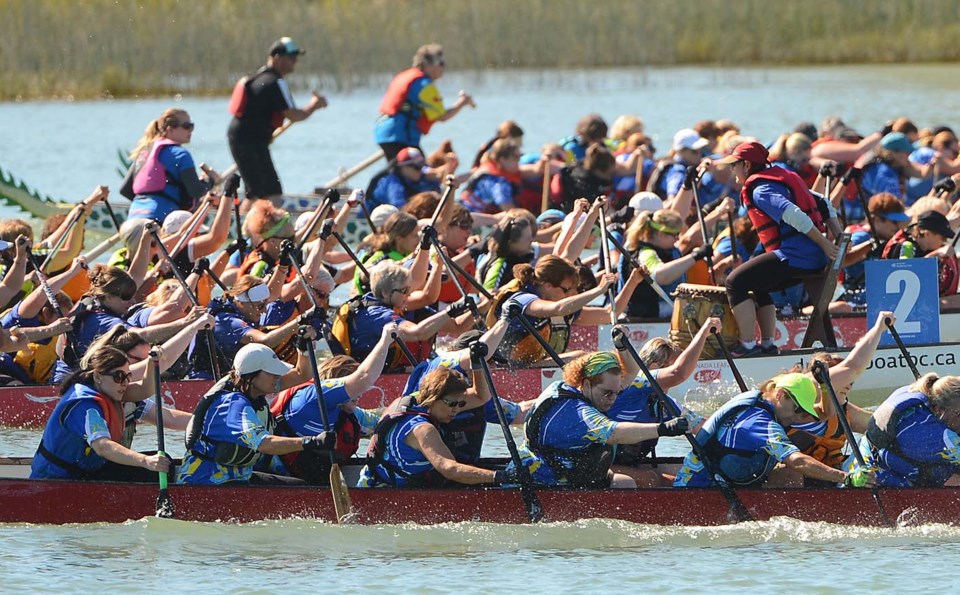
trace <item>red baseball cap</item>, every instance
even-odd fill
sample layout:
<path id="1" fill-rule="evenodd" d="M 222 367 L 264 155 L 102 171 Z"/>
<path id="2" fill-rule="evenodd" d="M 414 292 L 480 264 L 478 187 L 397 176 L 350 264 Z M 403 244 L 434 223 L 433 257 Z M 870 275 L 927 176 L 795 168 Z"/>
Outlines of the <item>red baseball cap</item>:
<path id="1" fill-rule="evenodd" d="M 754 141 L 742 143 L 735 148 L 732 154 L 716 162 L 718 164 L 728 165 L 741 161 L 745 161 L 753 163 L 764 163 L 768 162 L 769 152 L 761 143 Z"/>

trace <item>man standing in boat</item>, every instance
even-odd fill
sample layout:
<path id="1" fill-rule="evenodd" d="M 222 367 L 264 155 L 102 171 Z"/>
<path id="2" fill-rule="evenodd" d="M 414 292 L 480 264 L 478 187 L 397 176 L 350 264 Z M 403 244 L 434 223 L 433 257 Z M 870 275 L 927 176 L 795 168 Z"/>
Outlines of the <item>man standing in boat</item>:
<path id="1" fill-rule="evenodd" d="M 420 144 L 422 135 L 427 134 L 435 122 L 448 120 L 457 115 L 465 105 L 474 105 L 472 97 L 462 91 L 452 107 L 445 109 L 441 95 L 433 83 L 442 77 L 445 71 L 445 62 L 442 45 L 428 44 L 419 48 L 414 56 L 412 67 L 397 74 L 390 83 L 380 106 L 380 114 L 374 128 L 376 141 L 382 148 L 388 161 L 393 160 L 401 150 L 407 147 L 415 147 L 421 151 Z"/>
<path id="2" fill-rule="evenodd" d="M 304 52 L 290 37 L 282 37 L 271 46 L 266 64 L 255 73 L 238 81 L 232 94 L 228 110 L 234 116 L 229 125 L 227 134 L 231 152 L 245 185 L 248 200 L 269 198 L 277 206 L 281 206 L 282 188 L 269 149 L 274 132 L 282 126 L 285 119 L 295 122 L 305 120 L 317 110 L 327 106 L 326 98 L 315 92 L 304 110 L 296 107 L 284 77 L 294 71 L 298 59 Z"/>

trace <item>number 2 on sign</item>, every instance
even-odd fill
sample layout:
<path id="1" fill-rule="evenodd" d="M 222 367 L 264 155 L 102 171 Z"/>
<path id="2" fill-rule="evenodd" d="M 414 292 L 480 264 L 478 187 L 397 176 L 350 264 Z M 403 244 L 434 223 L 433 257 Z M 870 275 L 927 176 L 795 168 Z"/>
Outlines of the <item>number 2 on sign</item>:
<path id="1" fill-rule="evenodd" d="M 912 312 L 920 293 L 921 286 L 919 277 L 912 271 L 904 269 L 900 269 L 893 272 L 886 278 L 886 294 L 901 295 L 894 312 L 900 332 L 905 334 L 920 333 L 922 329 L 920 321 L 909 321 L 908 317 Z"/>

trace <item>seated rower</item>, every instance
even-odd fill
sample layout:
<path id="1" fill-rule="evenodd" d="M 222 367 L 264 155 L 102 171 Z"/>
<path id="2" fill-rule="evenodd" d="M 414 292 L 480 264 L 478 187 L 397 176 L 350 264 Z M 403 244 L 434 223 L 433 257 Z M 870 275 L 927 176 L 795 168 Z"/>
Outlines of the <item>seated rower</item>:
<path id="1" fill-rule="evenodd" d="M 760 486 L 767 482 L 778 463 L 809 478 L 863 488 L 871 479 L 866 472 L 848 473 L 832 468 L 801 452 L 788 438 L 785 428 L 800 423 L 809 423 L 817 419 L 819 415 L 814 407 L 819 391 L 818 386 L 805 374 L 789 373 L 777 376 L 765 382 L 760 389 L 743 393 L 732 399 L 710 416 L 696 436 L 722 479 L 730 485 L 739 487 Z M 674 487 L 709 487 L 714 485 L 714 480 L 699 457 L 691 452 L 686 457 L 674 483 Z"/>
<path id="2" fill-rule="evenodd" d="M 527 264 L 515 265 L 515 280 L 503 287 L 497 294 L 487 316 L 488 325 L 492 325 L 498 317 L 507 315 L 512 304 L 519 305 L 522 313 L 562 358 L 567 348 L 572 325 L 593 326 L 609 323 L 611 306 L 586 306 L 589 302 L 603 295 L 617 280 L 615 272 L 602 275 L 597 286 L 587 291 L 578 293 L 579 277 L 577 269 L 570 263 L 557 256 L 549 255 L 538 260 L 535 268 Z M 524 365 L 538 364 L 548 357 L 539 342 L 527 332 L 519 320 L 511 320 L 506 336 L 496 353 L 501 361 Z M 635 269 L 616 297 L 615 311 L 618 316 L 625 310 L 628 300 L 642 279 L 642 272 Z M 566 354 L 571 359 L 580 353 Z"/>
<path id="3" fill-rule="evenodd" d="M 657 423 L 617 422 L 603 414 L 614 404 L 626 381 L 634 379 L 639 370 L 637 364 L 623 365 L 618 355 L 608 352 L 596 352 L 578 358 L 563 367 L 564 381 L 554 383 L 545 390 L 528 413 L 524 428 L 526 439 L 519 449 L 522 464 L 528 467 L 533 478 L 537 483 L 582 488 L 634 488 L 637 484 L 631 477 L 610 471 L 615 444 L 633 444 L 656 439 L 660 436 L 678 436 L 688 431 L 688 420 L 683 417 Z"/>
<path id="4" fill-rule="evenodd" d="M 219 360 L 219 368 L 225 371 L 243 346 L 255 343 L 262 344 L 271 349 L 277 349 L 295 334 L 299 324 L 307 324 L 308 316 L 295 317 L 269 331 L 260 330 L 254 325 L 263 314 L 270 298 L 270 291 L 264 282 L 252 275 L 243 275 L 237 279 L 228 294 L 211 300 L 208 310 L 215 318 L 213 333 L 216 343 L 215 353 Z M 190 379 L 213 379 L 206 332 L 199 335 L 189 355 L 190 363 Z M 277 267 L 277 271 L 286 271 L 285 267 Z"/>
<path id="5" fill-rule="evenodd" d="M 341 361 L 336 371 L 353 369 L 347 374 L 322 380 L 319 390 L 312 380 L 281 392 L 269 408 L 277 423 L 275 435 L 294 437 L 311 436 L 325 431 L 320 406 L 326 407 L 332 431 L 336 437 L 335 455 L 340 460 L 351 457 L 358 451 L 361 435 L 361 423 L 356 412 L 365 413 L 357 407 L 360 396 L 372 387 L 379 377 L 392 342 L 392 334 L 399 331 L 397 325 L 393 323 L 384 326 L 379 340 L 369 355 L 359 364 L 354 360 L 345 356 L 333 356 Z M 300 478 L 313 485 L 327 485 L 330 468 L 330 458 L 327 453 L 304 450 L 283 455 L 275 469 L 281 474 Z"/>
<path id="6" fill-rule="evenodd" d="M 834 354 L 822 353 L 814 354 L 805 369 L 798 365 L 792 371 L 804 373 L 813 380 L 812 367 L 817 360 L 827 363 L 831 384 L 844 405 L 844 415 L 855 433 L 864 434 L 872 413 L 845 400 L 854 383 L 866 370 L 871 361 L 886 327 L 886 318 L 895 323 L 894 313 L 881 310 L 874 325 L 857 342 L 845 359 Z M 826 392 L 826 388 L 821 385 L 821 396 L 814 405 L 819 419 L 811 423 L 799 423 L 788 428 L 787 434 L 791 442 L 804 453 L 831 467 L 839 469 L 844 461 L 843 451 L 847 441 L 832 400 Z M 816 486 L 824 483 L 804 478 L 794 478 L 799 481 L 788 480 L 784 483 L 802 483 L 808 486 Z"/>
<path id="7" fill-rule="evenodd" d="M 467 311 L 466 302 L 460 301 L 416 323 L 408 319 L 407 307 L 412 290 L 410 271 L 402 266 L 392 262 L 382 262 L 371 270 L 371 292 L 342 304 L 334 319 L 331 332 L 331 348 L 334 352 L 348 355 L 359 361 L 366 359 L 382 332 L 383 327 L 392 322 L 397 323 L 404 341 L 415 341 L 424 345 L 412 345 L 411 350 L 415 355 L 420 351 L 431 352 L 433 339 L 440 330 Z M 402 367 L 408 363 L 399 349 L 392 346 L 386 364 L 386 369 L 394 369 Z M 433 271 L 439 271 L 443 267 L 437 266 Z"/>
<path id="8" fill-rule="evenodd" d="M 152 382 L 132 382 L 127 354 L 114 347 L 103 346 L 85 356 L 81 368 L 68 376 L 60 386 L 61 398 L 50 416 L 31 466 L 31 479 L 75 479 L 117 481 L 156 481 L 156 472 L 168 472 L 171 465 L 167 457 L 139 453 L 131 450 L 122 444 L 124 430 L 124 415 L 121 402 L 147 399 L 152 393 Z M 147 369 L 152 370 L 152 362 Z"/>
<path id="9" fill-rule="evenodd" d="M 706 341 L 714 330 L 719 332 L 722 322 L 717 318 L 707 318 L 682 353 L 673 342 L 658 338 L 648 341 L 639 354 L 665 392 L 682 383 L 693 374 Z M 620 445 L 615 452 L 613 471 L 633 478 L 640 487 L 670 486 L 674 478 L 664 473 L 675 473 L 676 469 L 667 468 L 656 464 L 655 449 L 659 439 L 655 438 L 635 444 Z M 640 373 L 633 382 L 619 393 L 614 403 L 606 412 L 607 417 L 617 422 L 662 423 L 668 417 L 654 390 L 644 375 Z M 696 431 L 705 418 L 674 401 L 674 405 L 686 418 L 690 426 Z M 651 453 L 654 467 L 641 465 Z"/>
<path id="10" fill-rule="evenodd" d="M 382 417 L 376 428 L 368 450 L 368 463 L 361 471 L 357 487 L 415 487 L 438 486 L 452 483 L 465 484 L 490 484 L 499 485 L 510 480 L 510 476 L 503 470 L 495 471 L 459 463 L 444 443 L 438 429 L 438 424 L 449 423 L 462 409 L 480 407 L 489 397 L 489 391 L 481 374 L 474 374 L 477 394 L 468 394 L 468 383 L 462 375 L 448 368 L 441 368 L 426 374 L 420 384 L 420 390 L 412 394 L 410 404 Z"/>
<path id="11" fill-rule="evenodd" d="M 936 210 L 930 210 L 917 215 L 915 222 L 896 232 L 886 245 L 882 254 L 882 259 L 938 258 L 942 260 L 941 269 L 947 264 L 952 274 L 946 276 L 942 270 L 939 279 L 939 292 L 942 297 L 956 294 L 958 281 L 955 249 L 950 241 L 955 234 L 946 216 Z"/>
<path id="12" fill-rule="evenodd" d="M 177 483 L 199 485 L 234 483 L 302 483 L 302 480 L 253 471 L 262 455 L 280 455 L 307 450 L 331 451 L 337 442 L 333 431 L 306 437 L 284 437 L 273 435 L 276 422 L 270 412 L 266 397 L 303 382 L 308 375 L 309 361 L 304 351 L 312 347 L 306 339 L 301 347 L 296 368 L 281 361 L 270 348 L 259 344 L 246 345 L 239 350 L 230 373 L 214 385 L 200 400 L 188 426 L 186 436 L 186 452 L 176 477 Z M 305 339 L 315 334 L 307 327 Z"/>
<path id="13" fill-rule="evenodd" d="M 942 487 L 960 468 L 960 376 L 940 376 L 930 372 L 911 385 L 897 389 L 873 413 L 859 447 L 867 465 L 877 466 L 877 485 L 896 487 Z M 843 467 L 852 472 L 860 471 L 855 458 L 850 456 Z"/>
<path id="14" fill-rule="evenodd" d="M 448 423 L 440 424 L 439 429 L 444 442 L 459 462 L 469 464 L 478 464 L 488 423 L 500 424 L 492 398 L 481 407 L 461 411 Z M 404 391 L 404 395 L 409 395 L 419 390 L 421 381 L 426 374 L 434 370 L 444 368 L 451 369 L 467 377 L 471 360 L 470 345 L 477 340 L 486 345 L 488 361 L 495 352 L 507 328 L 507 322 L 501 319 L 482 336 L 478 330 L 469 331 L 460 336 L 453 346 L 454 351 L 445 353 L 430 360 L 419 363 L 411 373 Z M 500 403 L 509 425 L 520 425 L 524 422 L 527 410 L 533 405 L 533 399 L 519 404 L 501 398 Z M 397 399 L 387 410 L 393 409 L 401 404 L 402 399 Z"/>

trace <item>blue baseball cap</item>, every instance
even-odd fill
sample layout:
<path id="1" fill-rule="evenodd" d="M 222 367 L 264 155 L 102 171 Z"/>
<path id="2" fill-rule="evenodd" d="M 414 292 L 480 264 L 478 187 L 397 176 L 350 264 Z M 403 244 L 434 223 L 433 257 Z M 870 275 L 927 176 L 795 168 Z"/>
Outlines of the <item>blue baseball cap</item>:
<path id="1" fill-rule="evenodd" d="M 289 37 L 283 37 L 272 44 L 269 53 L 270 56 L 298 56 L 306 53 Z"/>
<path id="2" fill-rule="evenodd" d="M 563 220 L 566 216 L 564 212 L 558 209 L 548 209 L 539 215 L 536 220 L 538 225 L 546 223 L 554 223 L 557 221 Z"/>
<path id="3" fill-rule="evenodd" d="M 897 132 L 891 132 L 882 138 L 880 144 L 883 149 L 894 152 L 898 152 L 913 153 L 914 147 L 903 133 Z"/>

